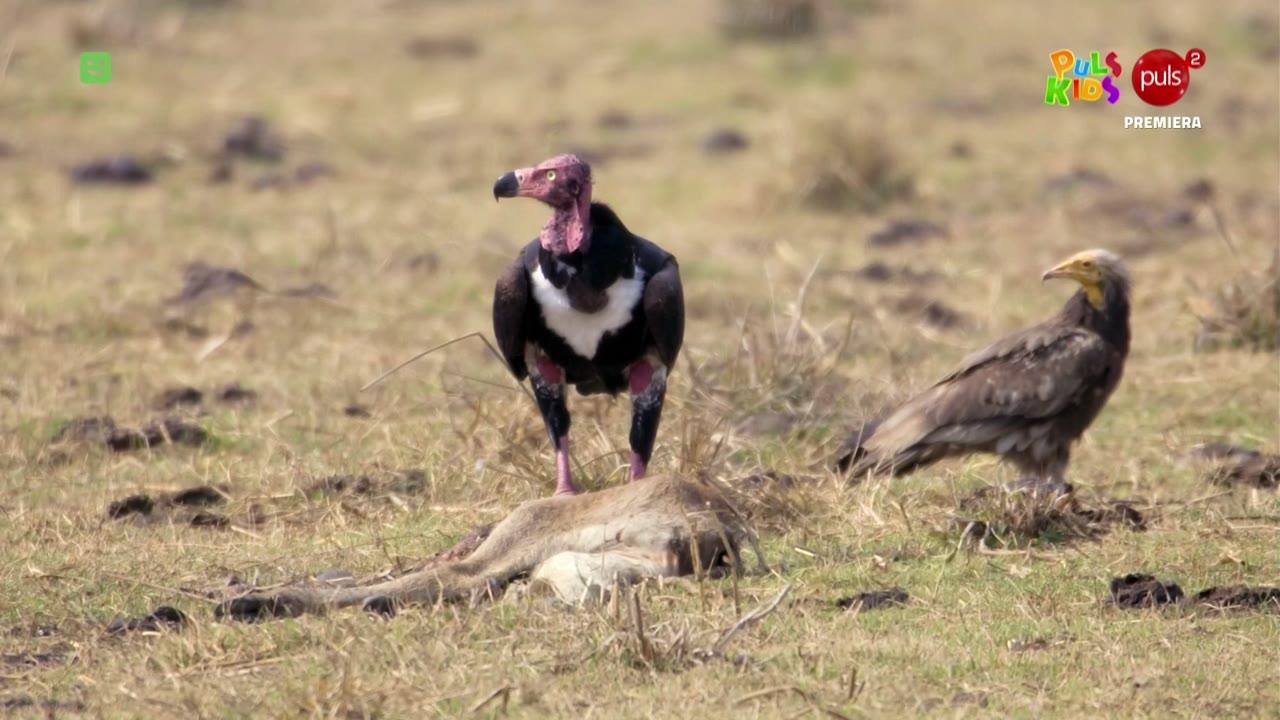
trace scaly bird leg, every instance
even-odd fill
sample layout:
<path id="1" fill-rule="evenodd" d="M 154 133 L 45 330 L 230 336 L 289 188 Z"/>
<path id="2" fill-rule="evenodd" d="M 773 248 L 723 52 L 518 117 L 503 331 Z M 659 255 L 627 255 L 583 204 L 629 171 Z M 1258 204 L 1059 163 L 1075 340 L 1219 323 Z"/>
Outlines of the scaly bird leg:
<path id="1" fill-rule="evenodd" d="M 575 495 L 580 492 L 572 479 L 569 450 L 569 436 L 570 418 L 565 399 L 564 370 L 544 355 L 539 354 L 535 363 L 531 364 L 530 378 L 536 400 L 555 451 L 557 479 L 555 495 Z"/>
<path id="2" fill-rule="evenodd" d="M 631 456 L 630 463 L 630 479 L 634 481 L 644 477 L 653 448 L 660 421 L 665 396 L 667 371 L 665 366 L 655 360 L 647 358 L 633 363 L 628 370 L 629 386 L 633 407 L 630 437 Z"/>

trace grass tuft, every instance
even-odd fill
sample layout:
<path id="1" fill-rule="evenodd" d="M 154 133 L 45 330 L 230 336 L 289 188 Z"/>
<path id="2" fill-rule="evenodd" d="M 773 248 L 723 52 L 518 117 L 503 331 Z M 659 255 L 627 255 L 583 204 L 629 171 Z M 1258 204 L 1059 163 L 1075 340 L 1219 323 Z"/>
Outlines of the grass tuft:
<path id="1" fill-rule="evenodd" d="M 725 35 L 731 39 L 787 40 L 812 36 L 820 31 L 820 13 L 817 3 L 812 0 L 721 0 L 721 26 Z"/>
<path id="2" fill-rule="evenodd" d="M 794 197 L 804 205 L 824 211 L 857 211 L 870 213 L 880 211 L 894 202 L 911 198 L 915 192 L 914 174 L 896 152 L 891 141 L 878 131 L 851 125 L 844 117 L 833 117 L 805 122 L 791 139 L 786 162 L 788 185 Z"/>
<path id="3" fill-rule="evenodd" d="M 1250 272 L 1242 267 L 1236 276 L 1221 286 L 1206 303 L 1201 303 L 1202 309 L 1199 313 L 1200 326 L 1196 339 L 1196 348 L 1210 350 L 1225 347 L 1271 352 L 1280 350 L 1280 250 L 1276 250 L 1268 269 L 1261 274 Z"/>
<path id="4" fill-rule="evenodd" d="M 962 500 L 959 508 L 961 515 L 954 518 L 956 525 L 962 528 L 965 538 L 978 541 L 989 547 L 1017 548 L 1040 544 L 1052 544 L 1099 537 L 1119 525 L 1135 530 L 1145 530 L 1146 519 L 1128 502 L 1097 498 L 1081 497 L 1073 491 L 1062 493 L 1024 489 L 1008 491 L 992 487 L 983 487 Z"/>

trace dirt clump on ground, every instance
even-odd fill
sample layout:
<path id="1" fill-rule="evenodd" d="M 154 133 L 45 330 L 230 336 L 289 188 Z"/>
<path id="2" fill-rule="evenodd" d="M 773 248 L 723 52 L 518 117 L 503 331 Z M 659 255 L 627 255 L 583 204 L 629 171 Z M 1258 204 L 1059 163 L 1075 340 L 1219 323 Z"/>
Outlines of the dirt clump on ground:
<path id="1" fill-rule="evenodd" d="M 405 45 L 405 51 L 414 58 L 425 60 L 448 58 L 462 59 L 476 56 L 480 51 L 479 43 L 472 37 L 464 35 L 425 35 L 410 39 Z"/>
<path id="2" fill-rule="evenodd" d="M 168 606 L 160 606 L 147 615 L 135 617 L 118 617 L 109 622 L 106 628 L 107 635 L 121 635 L 138 632 L 147 633 L 159 632 L 163 630 L 180 630 L 189 623 L 187 616 L 175 608 Z"/>
<path id="3" fill-rule="evenodd" d="M 263 291 L 263 287 L 249 276 L 236 268 L 214 265 L 199 260 L 186 265 L 183 271 L 183 286 L 177 294 L 167 300 L 172 304 L 187 304 L 213 297 L 233 295 L 244 289 Z"/>
<path id="4" fill-rule="evenodd" d="M 750 143 L 746 135 L 737 129 L 729 127 L 723 127 L 712 131 L 703 140 L 701 145 L 703 152 L 709 155 L 725 155 L 739 152 L 748 148 Z"/>
<path id="5" fill-rule="evenodd" d="M 226 404 L 250 403 L 257 399 L 257 392 L 249 388 L 243 386 L 236 382 L 232 382 L 216 389 L 213 394 L 216 401 Z"/>
<path id="6" fill-rule="evenodd" d="M 887 224 L 867 237 L 867 244 L 876 247 L 892 247 L 908 244 L 914 244 L 936 239 L 944 239 L 949 236 L 949 232 L 944 226 L 928 220 L 917 218 L 909 218 L 891 221 Z"/>
<path id="7" fill-rule="evenodd" d="M 952 329 L 968 326 L 968 320 L 963 313 L 950 307 L 940 300 L 923 295 L 913 293 L 899 299 L 894 305 L 894 309 L 901 314 L 939 329 Z"/>
<path id="8" fill-rule="evenodd" d="M 222 139 L 222 155 L 226 158 L 239 157 L 268 162 L 277 162 L 283 159 L 285 154 L 285 144 L 283 139 L 266 119 L 260 116 L 252 115 L 239 119 Z"/>
<path id="9" fill-rule="evenodd" d="M 132 519 L 136 524 L 147 525 L 165 521 L 190 525 L 194 527 L 210 527 L 221 528 L 230 526 L 230 520 L 225 516 L 211 511 L 206 508 L 225 504 L 229 498 L 226 489 L 210 485 L 199 485 L 171 493 L 149 494 L 144 493 L 132 495 L 109 503 L 106 509 L 107 519 L 115 520 Z"/>
<path id="10" fill-rule="evenodd" d="M 1110 580 L 1110 596 L 1108 602 L 1116 607 L 1129 608 L 1141 608 L 1180 603 L 1184 597 L 1184 593 L 1180 586 L 1175 583 L 1161 581 L 1148 574 L 1133 573 Z"/>
<path id="11" fill-rule="evenodd" d="M 179 408 L 199 405 L 203 401 L 204 395 L 199 389 L 189 386 L 175 386 L 162 391 L 154 403 L 157 409 L 168 411 L 174 410 Z"/>
<path id="12" fill-rule="evenodd" d="M 1166 605 L 1175 605 L 1194 610 L 1254 610 L 1268 612 L 1280 612 L 1280 587 L 1235 585 L 1210 587 L 1188 596 L 1177 583 L 1158 580 L 1150 574 L 1136 573 L 1111 579 L 1108 604 L 1124 608 L 1142 608 Z"/>
<path id="13" fill-rule="evenodd" d="M 373 474 L 338 474 L 321 477 L 306 484 L 303 489 L 304 494 L 312 498 L 330 495 L 352 494 L 359 495 L 391 494 L 412 495 L 420 494 L 426 489 L 428 482 L 425 472 L 418 469 L 406 469 L 404 470 L 378 471 Z"/>
<path id="14" fill-rule="evenodd" d="M 859 612 L 903 605 L 910 601 L 910 596 L 905 590 L 899 587 L 861 592 L 836 600 L 837 607 L 855 612 Z"/>
<path id="15" fill-rule="evenodd" d="M 1204 473 L 1205 480 L 1212 484 L 1231 486 L 1242 486 L 1266 489 L 1275 489 L 1280 486 L 1280 455 L 1272 454 L 1240 447 L 1222 442 L 1210 442 L 1195 446 L 1191 452 L 1193 458 L 1215 463 Z"/>
<path id="16" fill-rule="evenodd" d="M 110 449 L 119 452 L 150 448 L 168 443 L 195 446 L 202 445 L 208 437 L 207 431 L 200 425 L 184 418 L 173 416 L 168 416 L 160 420 L 153 421 L 139 428 L 118 428 L 107 437 L 106 444 Z"/>
<path id="17" fill-rule="evenodd" d="M 201 445 L 208 439 L 208 433 L 203 427 L 189 419 L 171 415 L 136 428 L 119 426 L 111 416 L 88 416 L 74 418 L 66 423 L 53 437 L 54 444 L 67 444 L 76 443 L 104 446 L 113 451 L 122 452 L 153 447 L 168 443 L 195 446 Z"/>
<path id="18" fill-rule="evenodd" d="M 129 155 L 117 155 L 88 161 L 74 167 L 71 172 L 71 180 L 77 184 L 94 184 L 139 185 L 152 182 L 153 174 L 149 167 L 141 161 Z"/>
<path id="19" fill-rule="evenodd" d="M 1280 612 L 1280 587 L 1250 586 L 1234 585 L 1211 587 L 1200 591 L 1190 598 L 1189 602 L 1198 606 L 1227 610 L 1232 609 L 1249 609 L 1268 610 L 1272 612 Z"/>
<path id="20" fill-rule="evenodd" d="M 52 650 L 48 651 L 24 651 L 13 653 L 0 654 L 0 667 L 20 669 L 42 667 L 65 662 L 71 657 L 61 650 Z"/>

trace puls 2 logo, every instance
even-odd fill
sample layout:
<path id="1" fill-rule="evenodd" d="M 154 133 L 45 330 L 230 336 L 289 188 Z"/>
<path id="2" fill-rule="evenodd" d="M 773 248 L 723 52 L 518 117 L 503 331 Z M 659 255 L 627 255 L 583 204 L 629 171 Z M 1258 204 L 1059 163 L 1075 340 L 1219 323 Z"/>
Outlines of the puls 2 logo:
<path id="1" fill-rule="evenodd" d="M 1094 51 L 1087 56 L 1078 58 L 1071 50 L 1063 49 L 1050 53 L 1050 60 L 1053 73 L 1047 77 L 1044 100 L 1047 105 L 1069 106 L 1071 99 L 1095 102 L 1105 96 L 1109 104 L 1115 104 L 1121 95 L 1113 79 L 1119 77 L 1122 71 L 1115 52 L 1108 52 L 1105 57 L 1105 66 L 1100 60 L 1100 52 Z"/>

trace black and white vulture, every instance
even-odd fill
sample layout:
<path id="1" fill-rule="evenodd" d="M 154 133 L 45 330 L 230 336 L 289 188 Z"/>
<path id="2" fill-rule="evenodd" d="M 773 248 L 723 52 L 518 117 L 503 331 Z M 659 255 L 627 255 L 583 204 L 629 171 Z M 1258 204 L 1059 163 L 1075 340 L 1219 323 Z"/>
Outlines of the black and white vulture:
<path id="1" fill-rule="evenodd" d="M 996 453 L 1011 462 L 1034 483 L 1063 484 L 1072 445 L 1096 418 L 1120 380 L 1130 344 L 1130 277 L 1121 258 L 1103 249 L 1080 252 L 1043 274 L 1043 279 L 1064 278 L 1075 280 L 1082 286 L 1055 316 L 1040 324 L 1005 337 L 964 359 L 958 369 L 882 418 L 853 433 L 841 449 L 836 465 L 856 479 L 871 474 L 904 474 L 944 458 L 978 452 Z"/>
<path id="2" fill-rule="evenodd" d="M 557 155 L 537 165 L 503 174 L 493 187 L 494 197 L 532 197 L 552 207 L 552 217 L 496 282 L 493 311 L 494 331 L 501 352 L 518 381 L 528 377 L 556 454 L 557 482 L 555 494 L 577 494 L 570 470 L 569 442 L 570 416 L 566 403 L 566 385 L 572 385 L 582 394 L 630 392 L 632 404 L 630 480 L 642 479 L 651 457 L 663 407 L 668 372 L 673 367 L 683 341 L 684 303 L 676 259 L 657 245 L 630 232 L 609 206 L 593 201 L 591 167 L 574 155 Z"/>

